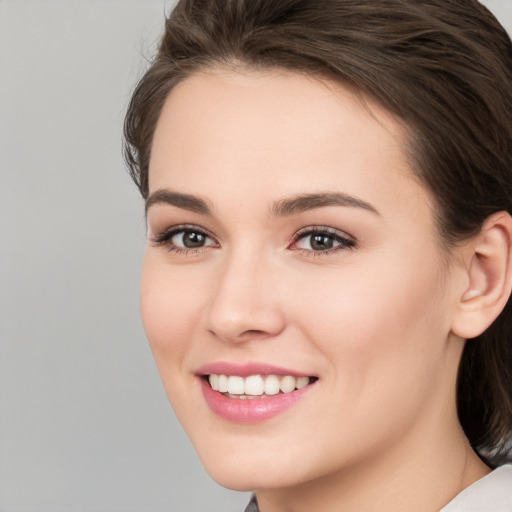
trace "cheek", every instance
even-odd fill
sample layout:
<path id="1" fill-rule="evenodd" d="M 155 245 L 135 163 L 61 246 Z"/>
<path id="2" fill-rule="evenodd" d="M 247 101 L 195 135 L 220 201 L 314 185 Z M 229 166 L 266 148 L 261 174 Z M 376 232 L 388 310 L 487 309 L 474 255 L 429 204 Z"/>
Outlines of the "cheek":
<path id="1" fill-rule="evenodd" d="M 295 310 L 291 315 L 299 322 L 297 328 L 324 358 L 326 371 L 322 377 L 329 396 L 329 412 L 319 410 L 317 418 L 327 414 L 326 421 L 316 421 L 319 438 L 327 440 L 324 444 L 324 463 L 336 466 L 343 457 L 358 457 L 389 445 L 404 436 L 416 419 L 422 417 L 426 404 L 435 402 L 440 382 L 444 380 L 443 370 L 444 344 L 448 332 L 441 294 L 443 288 L 438 267 L 422 268 L 419 274 L 417 264 L 399 265 L 400 272 L 390 273 L 390 267 L 383 261 L 372 267 L 369 263 L 360 268 L 333 269 L 328 277 L 317 275 L 302 281 L 302 286 L 289 294 L 296 297 L 292 303 Z"/>
<path id="2" fill-rule="evenodd" d="M 302 280 L 302 290 L 307 289 L 308 293 L 299 294 L 299 290 L 289 295 L 302 298 L 300 302 L 296 301 L 295 307 L 302 312 L 293 316 L 301 319 L 300 327 L 326 356 L 334 367 L 337 379 L 349 380 L 369 389 L 382 383 L 393 387 L 399 374 L 401 379 L 415 383 L 419 374 L 433 371 L 443 349 L 443 343 L 449 331 L 442 296 L 443 287 L 440 266 L 437 262 L 429 266 L 424 260 L 417 260 L 413 257 L 404 258 L 399 262 L 397 254 L 381 255 L 378 259 L 366 260 L 346 268 L 334 269 L 327 275 L 315 275 Z M 423 261 L 422 267 L 418 267 L 416 261 Z"/>
<path id="3" fill-rule="evenodd" d="M 161 369 L 163 364 L 173 366 L 178 365 L 182 362 L 187 350 L 197 318 L 199 286 L 194 286 L 194 281 L 184 282 L 179 272 L 173 271 L 163 262 L 148 251 L 145 256 L 141 275 L 140 298 L 140 309 L 143 326 L 157 365 Z"/>

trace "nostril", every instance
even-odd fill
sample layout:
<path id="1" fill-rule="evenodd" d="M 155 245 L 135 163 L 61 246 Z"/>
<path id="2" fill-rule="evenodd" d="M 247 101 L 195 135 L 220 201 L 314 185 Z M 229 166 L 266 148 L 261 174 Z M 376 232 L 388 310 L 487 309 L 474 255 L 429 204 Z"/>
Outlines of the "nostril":
<path id="1" fill-rule="evenodd" d="M 261 330 L 247 330 L 243 332 L 242 331 L 241 336 L 261 336 L 266 335 L 268 334 Z"/>
<path id="2" fill-rule="evenodd" d="M 252 330 L 247 330 L 241 333 L 238 338 L 241 340 L 258 339 L 265 339 L 270 337 L 273 335 L 270 333 L 262 330 L 258 330 L 250 329 Z"/>
<path id="3" fill-rule="evenodd" d="M 230 335 L 229 338 L 233 341 L 241 341 L 258 340 L 262 340 L 273 336 L 273 334 L 262 330 L 250 329 L 237 334 Z M 222 333 L 218 333 L 212 329 L 208 329 L 208 332 L 213 336 L 220 339 L 226 339 L 227 337 L 226 335 L 222 335 Z"/>

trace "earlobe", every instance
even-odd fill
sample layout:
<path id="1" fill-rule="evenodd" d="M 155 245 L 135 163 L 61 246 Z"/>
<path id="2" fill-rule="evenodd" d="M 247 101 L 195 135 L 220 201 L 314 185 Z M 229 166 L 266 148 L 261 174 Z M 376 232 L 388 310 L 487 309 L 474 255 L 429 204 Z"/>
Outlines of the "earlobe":
<path id="1" fill-rule="evenodd" d="M 501 312 L 505 306 L 511 292 L 512 284 L 511 252 L 512 234 L 512 217 L 506 212 L 500 212 L 489 217 L 484 223 L 479 233 L 468 245 L 467 261 L 469 262 L 467 269 L 467 285 L 464 290 L 457 305 L 457 310 L 452 322 L 452 332 L 462 338 L 473 338 L 481 334 L 488 328 Z"/>

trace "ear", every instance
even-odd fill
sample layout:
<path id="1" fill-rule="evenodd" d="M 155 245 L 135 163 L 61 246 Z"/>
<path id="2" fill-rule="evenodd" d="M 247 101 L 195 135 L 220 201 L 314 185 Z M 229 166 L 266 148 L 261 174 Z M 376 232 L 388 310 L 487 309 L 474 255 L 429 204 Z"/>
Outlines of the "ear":
<path id="1" fill-rule="evenodd" d="M 465 257 L 466 265 L 466 287 L 459 300 L 452 324 L 452 332 L 463 339 L 473 338 L 483 333 L 493 322 L 504 308 L 511 292 L 512 286 L 512 217 L 506 212 L 499 212 L 489 217 L 484 223 L 478 235 L 467 244 Z"/>

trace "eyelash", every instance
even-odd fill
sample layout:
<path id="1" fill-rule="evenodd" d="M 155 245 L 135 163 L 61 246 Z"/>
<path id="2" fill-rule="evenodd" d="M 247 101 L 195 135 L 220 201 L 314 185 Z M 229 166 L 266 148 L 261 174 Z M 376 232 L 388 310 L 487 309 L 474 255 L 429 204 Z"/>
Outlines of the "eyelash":
<path id="1" fill-rule="evenodd" d="M 316 257 L 324 255 L 327 255 L 350 249 L 351 250 L 357 248 L 356 240 L 332 228 L 321 226 L 317 226 L 313 227 L 306 227 L 295 234 L 289 247 L 291 248 L 302 240 L 315 235 L 319 235 L 333 240 L 340 245 L 324 250 L 302 249 L 298 248 L 293 250 L 299 250 L 303 254 L 310 257 Z"/>
<path id="2" fill-rule="evenodd" d="M 178 225 L 165 230 L 151 238 L 153 243 L 155 246 L 165 246 L 169 252 L 173 252 L 186 255 L 191 253 L 196 254 L 205 250 L 213 245 L 202 246 L 195 248 L 185 248 L 176 246 L 172 242 L 173 237 L 181 233 L 185 234 L 187 233 L 191 234 L 192 233 L 203 236 L 211 240 L 218 246 L 217 242 L 208 232 L 193 225 Z"/>
<path id="3" fill-rule="evenodd" d="M 295 234 L 291 242 L 287 247 L 291 250 L 296 250 L 309 257 L 314 257 L 331 254 L 348 249 L 355 249 L 357 246 L 356 240 L 343 234 L 332 228 L 321 226 L 316 227 L 308 227 L 304 228 Z M 151 238 L 152 242 L 157 246 L 164 246 L 171 252 L 186 255 L 191 253 L 196 254 L 208 249 L 210 247 L 219 247 L 218 242 L 206 231 L 193 225 L 178 225 L 165 230 Z M 186 234 L 186 233 L 199 235 L 211 240 L 214 244 L 200 246 L 196 248 L 187 248 L 179 247 L 171 242 L 172 238 L 181 233 Z M 323 250 L 319 250 L 300 248 L 294 248 L 300 241 L 315 235 L 319 235 L 332 240 L 339 245 Z"/>

